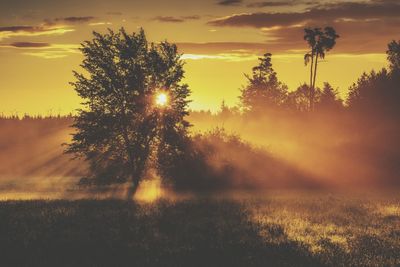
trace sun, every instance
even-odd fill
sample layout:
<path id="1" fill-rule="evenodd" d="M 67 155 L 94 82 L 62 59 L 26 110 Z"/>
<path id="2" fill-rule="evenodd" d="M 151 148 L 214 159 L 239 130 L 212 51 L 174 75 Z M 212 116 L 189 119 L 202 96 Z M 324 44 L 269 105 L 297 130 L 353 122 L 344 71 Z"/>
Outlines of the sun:
<path id="1" fill-rule="evenodd" d="M 163 92 L 160 92 L 156 94 L 156 98 L 155 99 L 156 105 L 163 107 L 167 105 L 168 101 L 168 96 L 167 94 Z"/>

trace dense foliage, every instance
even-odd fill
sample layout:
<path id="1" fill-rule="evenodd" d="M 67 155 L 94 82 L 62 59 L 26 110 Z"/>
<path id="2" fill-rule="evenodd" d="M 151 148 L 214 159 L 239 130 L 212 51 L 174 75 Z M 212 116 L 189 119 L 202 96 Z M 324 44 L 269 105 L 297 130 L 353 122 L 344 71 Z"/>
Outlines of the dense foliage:
<path id="1" fill-rule="evenodd" d="M 251 76 L 245 75 L 248 80 L 248 85 L 242 89 L 240 98 L 242 106 L 245 110 L 256 111 L 279 108 L 284 104 L 288 89 L 287 86 L 282 83 L 278 80 L 277 75 L 272 66 L 271 59 L 272 55 L 269 53 L 265 53 L 259 60 L 259 65 L 253 67 Z"/>
<path id="2" fill-rule="evenodd" d="M 188 124 L 183 118 L 186 114 L 187 98 L 190 92 L 187 85 L 181 83 L 184 74 L 182 62 L 178 53 L 176 45 L 164 42 L 158 44 L 148 43 L 143 30 L 137 33 L 129 34 L 122 29 L 116 33 L 110 30 L 107 34 L 101 34 L 94 32 L 94 39 L 83 43 L 81 48 L 84 58 L 81 67 L 86 71 L 82 74 L 74 72 L 77 81 L 72 83 L 77 93 L 83 100 L 84 108 L 80 109 L 73 126 L 76 130 L 68 151 L 84 157 L 90 164 L 91 174 L 85 181 L 101 184 L 130 181 L 131 185 L 129 196 L 133 195 L 142 177 L 150 158 L 154 155 L 158 145 L 175 147 L 173 142 L 176 136 L 185 135 Z M 155 98 L 158 92 L 166 94 L 171 102 L 165 107 L 156 107 Z"/>

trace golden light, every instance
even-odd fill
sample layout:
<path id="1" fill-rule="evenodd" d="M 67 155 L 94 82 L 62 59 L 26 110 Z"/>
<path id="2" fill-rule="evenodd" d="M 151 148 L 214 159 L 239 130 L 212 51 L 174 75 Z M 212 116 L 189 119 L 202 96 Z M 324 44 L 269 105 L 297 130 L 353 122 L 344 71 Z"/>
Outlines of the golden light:
<path id="1" fill-rule="evenodd" d="M 138 190 L 135 195 L 135 199 L 144 202 L 152 202 L 164 196 L 164 192 L 161 185 L 161 180 L 158 176 L 157 178 L 150 180 L 146 180 L 141 182 L 139 187 Z"/>
<path id="2" fill-rule="evenodd" d="M 163 92 L 159 92 L 158 94 L 157 92 L 155 99 L 156 105 L 163 107 L 167 105 L 168 101 L 168 96 L 167 94 Z"/>

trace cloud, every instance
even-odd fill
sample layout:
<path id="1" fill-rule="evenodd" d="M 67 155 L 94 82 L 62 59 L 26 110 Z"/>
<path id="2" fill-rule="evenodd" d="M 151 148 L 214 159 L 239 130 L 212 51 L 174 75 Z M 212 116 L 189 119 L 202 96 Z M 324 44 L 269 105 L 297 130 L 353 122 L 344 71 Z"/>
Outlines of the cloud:
<path id="1" fill-rule="evenodd" d="M 52 46 L 48 43 L 32 42 L 14 42 L 8 45 L 9 47 L 22 48 L 40 48 Z"/>
<path id="2" fill-rule="evenodd" d="M 180 23 L 185 21 L 184 19 L 170 16 L 157 16 L 152 19 L 160 22 L 165 22 Z"/>
<path id="3" fill-rule="evenodd" d="M 285 51 L 281 48 L 280 44 L 254 43 L 250 42 L 207 42 L 205 43 L 176 43 L 181 54 L 183 53 L 182 59 L 189 60 L 205 60 L 209 59 L 231 61 L 243 61 L 256 60 L 260 56 L 266 52 L 271 52 L 275 55 L 284 51 L 283 53 L 288 56 L 295 55 L 302 60 L 305 50 L 294 50 L 287 47 Z"/>
<path id="4" fill-rule="evenodd" d="M 291 25 L 305 21 L 308 18 L 302 14 L 304 13 L 242 13 L 215 19 L 208 22 L 209 25 L 223 27 L 223 26 L 236 27 L 245 27 L 266 28 L 270 28 L 280 26 L 287 26 Z"/>
<path id="5" fill-rule="evenodd" d="M 23 55 L 26 55 L 38 57 L 46 59 L 64 58 L 72 54 L 78 54 L 80 53 L 79 49 L 80 45 L 78 44 L 52 44 L 48 43 L 30 42 L 14 42 L 9 44 L 0 44 L 0 48 L 4 48 L 21 49 Z"/>
<path id="6" fill-rule="evenodd" d="M 37 36 L 48 35 L 60 35 L 64 34 L 68 32 L 74 31 L 74 29 L 66 27 L 64 27 L 58 26 L 60 27 L 45 25 L 41 25 L 43 26 L 12 26 L 0 27 L 0 40 L 13 37 Z"/>
<path id="7" fill-rule="evenodd" d="M 262 55 L 267 52 L 273 53 L 274 55 L 281 54 L 292 56 L 296 55 L 298 57 L 303 58 L 303 54 L 308 51 L 306 45 L 303 40 L 302 35 L 300 39 L 294 46 L 303 46 L 295 50 L 292 44 L 288 43 L 272 42 L 261 43 L 253 42 L 216 42 L 194 43 L 177 43 L 179 52 L 184 54 L 184 58 L 193 59 L 225 59 L 228 57 L 243 58 L 255 58 Z"/>
<path id="8" fill-rule="evenodd" d="M 377 2 L 366 3 L 366 2 L 359 3 L 353 2 L 344 2 L 346 3 L 326 4 L 311 8 L 303 12 L 273 13 L 267 13 L 263 12 L 257 13 L 242 13 L 215 19 L 207 23 L 213 26 L 229 26 L 244 27 L 267 28 L 281 26 L 288 26 L 308 23 L 333 22 L 339 19 L 351 19 L 356 20 L 375 19 L 398 18 L 398 14 L 400 14 L 400 4 L 395 3 Z"/>
<path id="9" fill-rule="evenodd" d="M 177 43 L 179 50 L 185 54 L 196 54 L 209 55 L 228 54 L 237 53 L 256 54 L 260 54 L 265 53 L 266 49 L 266 43 L 260 43 L 238 42 L 215 42 L 197 43 L 183 42 L 181 43 Z"/>
<path id="10" fill-rule="evenodd" d="M 153 18 L 153 20 L 161 22 L 176 23 L 181 23 L 190 20 L 196 20 L 200 19 L 200 16 L 196 15 L 192 15 L 190 16 L 182 16 L 178 17 L 168 16 L 158 16 Z"/>
<path id="11" fill-rule="evenodd" d="M 85 23 L 92 21 L 96 18 L 92 16 L 84 16 L 80 17 L 74 16 L 70 16 L 68 17 L 63 17 L 52 19 L 45 19 L 44 22 L 39 25 L 33 26 L 28 25 L 6 26 L 0 27 L 0 40 L 13 37 L 39 36 L 48 35 L 61 35 L 69 32 L 76 31 L 69 25 Z"/>
<path id="12" fill-rule="evenodd" d="M 265 1 L 261 2 L 255 2 L 247 4 L 247 7 L 254 7 L 258 8 L 267 7 L 273 7 L 286 6 L 290 6 L 294 5 L 294 2 L 292 1 L 280 1 L 276 2 L 268 1 Z"/>
<path id="13" fill-rule="evenodd" d="M 112 23 L 110 22 L 93 22 L 95 23 L 90 23 L 87 25 L 92 26 L 97 26 L 108 25 L 112 25 Z"/>
<path id="14" fill-rule="evenodd" d="M 71 23 L 85 23 L 93 20 L 96 17 L 90 16 L 78 17 L 72 16 L 71 17 L 59 18 L 56 19 L 56 21 L 61 21 Z"/>
<path id="15" fill-rule="evenodd" d="M 201 18 L 199 15 L 193 15 L 189 16 L 183 16 L 180 18 L 182 18 L 186 20 L 197 20 Z"/>
<path id="16" fill-rule="evenodd" d="M 45 25 L 52 26 L 60 24 L 65 24 L 69 25 L 74 24 L 80 24 L 87 23 L 96 19 L 96 17 L 90 16 L 71 16 L 67 17 L 60 17 L 52 19 L 44 19 Z"/>
<path id="17" fill-rule="evenodd" d="M 96 18 L 92 16 L 85 16 L 81 17 L 69 16 L 71 17 L 56 18 L 51 20 L 46 18 L 43 23 L 39 25 L 35 26 L 26 25 L 8 26 L 0 27 L 0 40 L 13 37 L 41 36 L 46 35 L 61 35 L 66 33 L 75 31 L 75 29 L 68 25 L 86 23 L 91 21 Z"/>
<path id="18" fill-rule="evenodd" d="M 298 5 L 316 5 L 320 4 L 320 1 L 313 1 L 295 0 L 292 0 L 288 1 L 267 1 L 253 2 L 246 5 L 247 7 L 254 8 L 273 7 L 295 6 Z"/>
<path id="19" fill-rule="evenodd" d="M 235 62 L 244 61 L 252 61 L 257 60 L 258 56 L 253 54 L 237 53 L 222 53 L 220 54 L 213 55 L 201 54 L 183 54 L 182 57 L 183 60 L 205 60 L 209 59 L 214 60 L 219 60 Z"/>
<path id="20" fill-rule="evenodd" d="M 223 57 L 219 55 L 213 55 L 195 54 L 183 54 L 181 58 L 184 60 L 194 60 L 211 59 L 223 59 Z"/>
<path id="21" fill-rule="evenodd" d="M 55 59 L 64 58 L 68 56 L 68 55 L 61 51 L 44 51 L 42 52 L 30 52 L 22 53 L 25 55 L 37 57 L 45 59 Z"/>
<path id="22" fill-rule="evenodd" d="M 0 27 L 0 32 L 19 32 L 23 31 L 28 32 L 36 32 L 42 30 L 42 28 L 41 27 L 29 26 L 7 26 L 5 27 Z"/>
<path id="23" fill-rule="evenodd" d="M 240 0 L 220 0 L 222 1 L 218 1 L 217 4 L 219 5 L 228 6 L 239 5 L 244 1 Z"/>
<path id="24" fill-rule="evenodd" d="M 338 41 L 335 51 L 359 53 L 373 53 L 384 52 L 386 49 L 386 45 L 390 40 L 399 38 L 400 18 L 400 2 L 390 1 L 373 0 L 369 2 L 338 2 L 318 5 L 300 12 L 265 12 L 236 14 L 211 20 L 207 23 L 214 27 L 248 27 L 259 28 L 264 34 L 268 41 L 266 42 L 269 48 L 277 48 L 283 51 L 293 49 L 303 49 L 307 47 L 303 41 L 304 27 L 316 27 L 333 26 L 337 31 L 341 37 Z"/>
<path id="25" fill-rule="evenodd" d="M 313 5 L 318 4 L 321 2 L 319 1 L 315 1 L 295 0 L 289 0 L 285 1 L 262 1 L 249 3 L 245 6 L 252 8 L 274 7 L 288 6 L 303 5 Z M 217 2 L 218 5 L 229 6 L 235 6 L 243 4 L 244 0 L 221 0 Z"/>

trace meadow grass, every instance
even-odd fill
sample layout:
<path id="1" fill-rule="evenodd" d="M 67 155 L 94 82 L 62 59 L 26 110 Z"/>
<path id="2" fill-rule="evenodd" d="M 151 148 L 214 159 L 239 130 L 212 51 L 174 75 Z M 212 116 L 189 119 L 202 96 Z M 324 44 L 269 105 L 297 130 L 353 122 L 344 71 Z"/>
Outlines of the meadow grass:
<path id="1" fill-rule="evenodd" d="M 400 201 L 397 197 L 371 198 L 356 198 L 325 194 L 274 194 L 266 197 L 240 198 L 198 198 L 180 201 L 159 200 L 153 203 L 138 203 L 119 200 L 56 200 L 6 201 L 0 202 L 0 238 L 1 266 L 396 266 L 400 265 Z"/>

